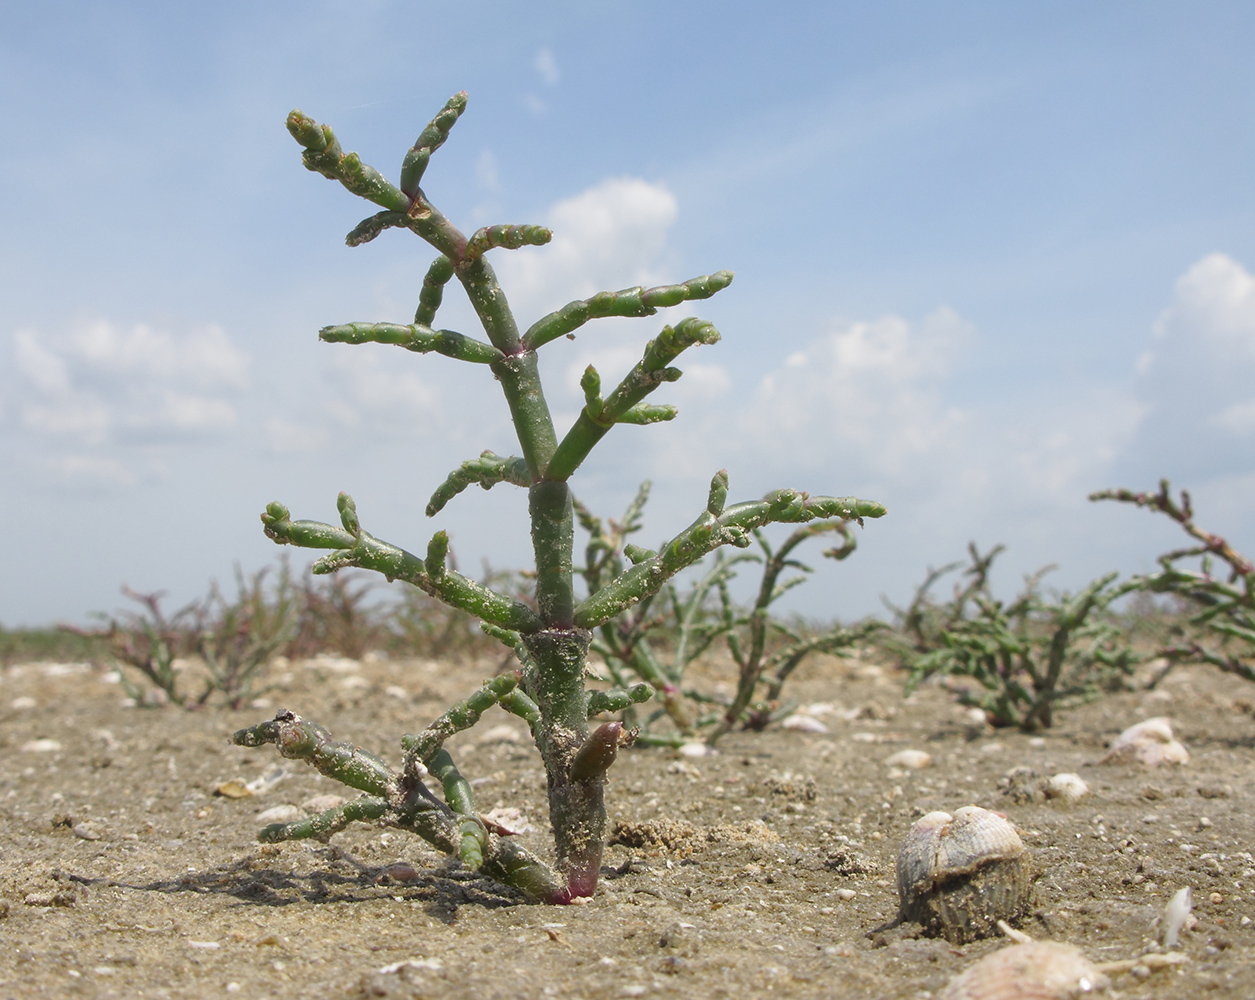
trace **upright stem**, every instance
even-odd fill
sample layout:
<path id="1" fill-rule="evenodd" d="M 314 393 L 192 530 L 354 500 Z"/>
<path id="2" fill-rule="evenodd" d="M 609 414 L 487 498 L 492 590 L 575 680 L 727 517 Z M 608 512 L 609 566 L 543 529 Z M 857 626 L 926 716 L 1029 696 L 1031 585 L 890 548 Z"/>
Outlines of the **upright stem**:
<path id="1" fill-rule="evenodd" d="M 572 497 L 567 483 L 543 480 L 534 484 L 529 491 L 529 507 L 532 525 L 532 534 L 537 575 L 536 594 L 541 616 L 549 628 L 569 629 L 573 627 L 574 613 L 574 599 L 572 579 L 573 525 Z"/>
<path id="2" fill-rule="evenodd" d="M 585 662 L 591 638 L 590 632 L 572 626 L 546 629 L 523 637 L 530 665 L 523 682 L 540 709 L 540 720 L 532 729 L 546 766 L 551 823 L 553 827 L 558 868 L 567 878 L 566 899 L 591 896 L 595 889 L 605 840 L 606 818 L 604 804 L 605 767 L 585 777 L 572 777 L 572 764 L 588 741 L 587 696 L 584 687 Z"/>

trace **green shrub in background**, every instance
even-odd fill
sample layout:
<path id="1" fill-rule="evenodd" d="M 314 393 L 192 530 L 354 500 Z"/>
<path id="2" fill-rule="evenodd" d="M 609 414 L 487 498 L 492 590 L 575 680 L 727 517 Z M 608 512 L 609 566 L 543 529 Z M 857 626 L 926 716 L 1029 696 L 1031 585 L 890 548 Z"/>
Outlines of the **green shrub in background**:
<path id="1" fill-rule="evenodd" d="M 1173 623 L 1169 634 L 1156 653 L 1167 662 L 1152 683 L 1156 683 L 1178 662 L 1203 662 L 1255 682 L 1255 565 L 1220 536 L 1204 530 L 1195 523 L 1190 494 L 1181 489 L 1179 501 L 1173 499 L 1168 479 L 1163 479 L 1157 492 L 1136 492 L 1124 489 L 1101 490 L 1090 495 L 1091 501 L 1110 500 L 1133 504 L 1168 516 L 1198 543 L 1159 555 L 1160 571 L 1134 577 L 1123 589 L 1157 595 L 1171 595 L 1183 602 L 1188 614 L 1184 623 Z M 1187 567 L 1191 560 L 1197 560 L 1197 570 Z"/>
<path id="2" fill-rule="evenodd" d="M 614 685 L 627 689 L 633 681 L 649 683 L 663 704 L 649 718 L 640 741 L 674 745 L 702 737 L 711 745 L 737 726 L 760 730 L 789 709 L 779 703 L 783 687 L 796 668 L 812 653 L 833 653 L 864 641 L 884 626 L 872 621 L 849 629 L 836 625 L 819 632 L 792 627 L 770 616 L 770 606 L 792 588 L 805 582 L 812 568 L 792 557 L 795 549 L 809 539 L 828 534 L 838 535 L 841 543 L 821 554 L 840 562 L 856 549 L 856 539 L 847 519 L 817 520 L 795 530 L 775 549 L 760 530 L 752 532 L 758 552 L 743 550 L 730 556 L 719 550 L 708 564 L 697 564 L 698 574 L 684 594 L 673 583 L 596 629 L 591 650 L 600 656 Z M 641 530 L 641 514 L 651 486 L 645 482 L 621 520 L 604 522 L 576 503 L 577 517 L 589 536 L 582 575 L 591 593 L 622 572 L 639 549 L 626 539 Z M 735 695 L 724 699 L 696 687 L 686 678 L 687 668 L 719 642 L 737 668 Z M 729 585 L 746 562 L 763 566 L 753 605 L 739 608 L 730 597 Z M 653 724 L 665 716 L 671 723 L 671 733 L 657 731 Z"/>
<path id="3" fill-rule="evenodd" d="M 1060 702 L 1090 698 L 1120 686 L 1140 661 L 1115 621 L 1106 613 L 1110 603 L 1127 591 L 1113 586 L 1117 573 L 1095 580 L 1080 593 L 1051 600 L 1042 595 L 1039 582 L 1050 566 L 1029 577 L 1020 596 L 1006 604 L 989 594 L 986 579 L 993 558 L 1004 549 L 999 545 L 982 557 L 973 543 L 969 586 L 956 589 L 955 599 L 947 606 L 923 605 L 921 597 L 937 573 L 918 592 L 912 610 L 922 606 L 915 628 L 897 643 L 899 653 L 908 649 L 904 659 L 911 672 L 907 685 L 908 692 L 928 677 L 965 677 L 976 683 L 960 690 L 961 702 L 981 708 L 991 723 L 1031 731 L 1052 726 L 1055 708 Z"/>

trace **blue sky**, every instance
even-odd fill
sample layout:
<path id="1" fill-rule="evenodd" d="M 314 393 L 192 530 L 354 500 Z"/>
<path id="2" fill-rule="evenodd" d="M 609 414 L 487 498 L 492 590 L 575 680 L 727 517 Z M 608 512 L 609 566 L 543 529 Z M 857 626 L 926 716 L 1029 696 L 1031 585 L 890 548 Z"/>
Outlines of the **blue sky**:
<path id="1" fill-rule="evenodd" d="M 464 230 L 495 222 L 546 222 L 557 234 L 550 247 L 496 253 L 495 265 L 522 322 L 593 291 L 735 269 L 737 281 L 715 300 L 653 319 L 602 323 L 545 350 L 550 402 L 562 420 L 579 410 L 578 373 L 592 360 L 611 381 L 668 318 L 695 312 L 716 322 L 724 342 L 690 353 L 685 379 L 657 394 L 682 408 L 672 425 L 616 429 L 573 484 L 592 508 L 614 515 L 645 476 L 656 482 L 644 543 L 675 533 L 700 509 L 711 472 L 727 466 L 736 500 L 782 485 L 884 500 L 891 514 L 860 533 L 860 552 L 793 595 L 804 613 L 852 618 L 906 598 L 926 567 L 960 557 L 968 540 L 1009 545 L 996 585 L 1005 592 L 1041 563 L 1059 563 L 1054 584 L 1074 588 L 1108 569 L 1143 570 L 1177 535 L 1142 512 L 1087 504 L 1086 492 L 1114 484 L 1150 489 L 1161 475 L 1192 488 L 1202 522 L 1255 549 L 1255 219 L 1255 15 L 1245 3 L 810 4 L 772 20 L 754 3 L 360 3 L 0 5 L 0 234 L 0 499 L 11 527 L 0 585 L 0 623 L 67 621 L 119 605 L 119 584 L 185 598 L 276 557 L 256 517 L 275 498 L 301 516 L 332 520 L 338 490 L 355 495 L 367 530 L 419 552 L 435 527 L 448 528 L 463 568 L 526 563 L 523 494 L 506 487 L 464 494 L 430 524 L 421 507 L 449 469 L 483 449 L 515 451 L 495 383 L 444 358 L 317 343 L 316 329 L 330 322 L 409 319 L 431 250 L 399 231 L 351 251 L 342 237 L 371 207 L 302 167 L 283 118 L 294 106 L 333 126 L 346 147 L 394 178 L 403 152 L 451 92 L 469 90 L 470 107 L 427 172 L 423 189 Z M 453 288 L 438 323 L 474 333 L 473 318 Z"/>

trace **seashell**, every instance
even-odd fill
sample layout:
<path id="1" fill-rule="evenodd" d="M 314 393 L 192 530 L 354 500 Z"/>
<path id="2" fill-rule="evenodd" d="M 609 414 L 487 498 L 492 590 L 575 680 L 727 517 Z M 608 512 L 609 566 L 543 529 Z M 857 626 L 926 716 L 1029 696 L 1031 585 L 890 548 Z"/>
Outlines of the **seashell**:
<path id="1" fill-rule="evenodd" d="M 1157 767 L 1163 764 L 1183 765 L 1189 762 L 1189 751 L 1173 736 L 1170 720 L 1164 717 L 1154 717 L 1130 727 L 1120 734 L 1100 763 L 1129 763 L 1138 762 L 1148 767 Z"/>
<path id="2" fill-rule="evenodd" d="M 1060 805 L 1069 805 L 1073 804 L 1089 793 L 1088 784 L 1076 773 L 1064 772 L 1052 776 L 1045 785 L 1046 796 Z"/>
<path id="3" fill-rule="evenodd" d="M 1163 945 L 1167 948 L 1175 948 L 1178 944 L 1181 931 L 1190 929 L 1192 917 L 1192 890 L 1188 887 L 1178 890 L 1167 905 L 1163 925 Z"/>
<path id="4" fill-rule="evenodd" d="M 908 749 L 897 752 L 886 759 L 885 764 L 891 767 L 901 767 L 909 769 L 921 769 L 927 767 L 932 761 L 931 755 L 924 751 Z"/>
<path id="5" fill-rule="evenodd" d="M 1026 914 L 1031 903 L 1033 878 L 1031 859 L 1012 824 L 1000 814 L 974 806 L 958 808 L 953 815 L 940 811 L 927 814 L 914 824 L 896 860 L 900 904 L 899 921 L 910 920 L 923 924 L 926 933 L 940 934 L 955 944 L 991 935 L 998 920 L 1014 921 Z"/>
<path id="6" fill-rule="evenodd" d="M 807 714 L 795 713 L 785 718 L 781 724 L 784 729 L 815 733 L 826 733 L 830 731 L 824 723 Z"/>
<path id="7" fill-rule="evenodd" d="M 952 980 L 942 996 L 942 1000 L 1071 1000 L 1105 990 L 1111 981 L 1074 946 L 1055 942 L 1034 942 L 1014 945 L 989 954 Z"/>

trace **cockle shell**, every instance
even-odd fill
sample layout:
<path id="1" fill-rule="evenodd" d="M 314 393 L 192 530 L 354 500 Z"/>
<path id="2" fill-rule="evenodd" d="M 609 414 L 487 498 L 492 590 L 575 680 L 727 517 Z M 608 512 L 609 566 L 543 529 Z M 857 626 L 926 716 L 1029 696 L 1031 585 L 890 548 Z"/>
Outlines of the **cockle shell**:
<path id="1" fill-rule="evenodd" d="M 1163 764 L 1183 765 L 1189 762 L 1189 751 L 1173 736 L 1170 720 L 1164 717 L 1155 717 L 1129 727 L 1116 738 L 1107 754 L 1102 758 L 1101 763 L 1129 763 L 1138 762 L 1148 767 L 1157 767 Z"/>
<path id="2" fill-rule="evenodd" d="M 942 996 L 942 1000 L 1074 1000 L 1106 989 L 1110 981 L 1076 947 L 1055 942 L 1033 942 L 1013 945 L 990 954 L 953 979 Z"/>
<path id="3" fill-rule="evenodd" d="M 1033 877 L 1031 859 L 1012 824 L 1003 815 L 971 805 L 956 810 L 953 816 L 942 811 L 928 813 L 915 823 L 898 855 L 897 877 L 900 900 L 900 919 L 920 922 L 928 933 L 939 933 L 955 944 L 991 935 L 998 920 L 1014 921 L 1026 914 L 1031 903 Z"/>
<path id="4" fill-rule="evenodd" d="M 1069 772 L 1064 772 L 1052 776 L 1045 784 L 1045 793 L 1048 798 L 1062 805 L 1072 805 L 1088 794 L 1089 790 L 1087 783 L 1077 774 Z"/>

